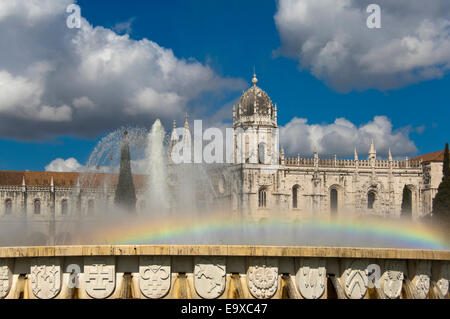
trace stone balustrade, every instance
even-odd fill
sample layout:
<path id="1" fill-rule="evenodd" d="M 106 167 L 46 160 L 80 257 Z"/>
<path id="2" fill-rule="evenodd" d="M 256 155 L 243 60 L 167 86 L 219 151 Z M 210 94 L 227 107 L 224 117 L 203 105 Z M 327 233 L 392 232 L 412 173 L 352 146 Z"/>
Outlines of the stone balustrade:
<path id="1" fill-rule="evenodd" d="M 448 299 L 450 251 L 359 248 L 313 247 L 157 245 L 139 245 L 117 246 L 97 246 L 0 247 L 0 298 L 13 299 L 70 299 L 136 298 L 145 299 L 165 298 L 212 299 L 216 298 L 275 299 L 285 298 L 302 299 L 391 299 L 398 298 L 405 299 Z"/>

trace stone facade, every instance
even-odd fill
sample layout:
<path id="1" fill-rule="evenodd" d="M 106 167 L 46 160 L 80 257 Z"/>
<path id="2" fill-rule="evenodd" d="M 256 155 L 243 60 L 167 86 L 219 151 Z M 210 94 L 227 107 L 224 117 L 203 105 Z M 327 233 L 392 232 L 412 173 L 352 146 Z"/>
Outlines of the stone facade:
<path id="1" fill-rule="evenodd" d="M 442 178 L 442 164 L 443 152 L 427 154 L 411 160 L 397 161 L 390 156 L 386 161 L 377 159 L 376 147 L 372 141 L 367 159 L 360 160 L 356 151 L 353 159 L 321 158 L 316 152 L 312 158 L 297 157 L 293 158 L 286 157 L 284 149 L 278 145 L 277 105 L 273 104 L 267 93 L 257 86 L 258 81 L 255 75 L 251 88 L 244 93 L 232 112 L 233 122 L 234 164 L 218 165 L 219 169 L 210 170 L 215 191 L 216 201 L 223 208 L 238 216 L 260 219 L 269 217 L 273 214 L 283 214 L 288 218 L 296 219 L 313 214 L 339 214 L 352 213 L 400 217 L 405 185 L 411 198 L 411 207 L 405 214 L 415 220 L 432 212 L 432 202 Z M 88 216 L 96 211 L 110 209 L 114 204 L 115 191 L 118 177 L 112 174 L 92 174 L 41 172 L 0 172 L 0 222 L 5 223 L 13 217 L 23 217 L 35 225 L 33 234 L 26 234 L 36 243 L 47 243 L 45 234 L 55 234 L 56 242 L 67 233 L 57 226 L 70 216 Z M 146 176 L 133 175 L 137 200 L 136 205 L 137 211 L 142 211 L 146 204 L 144 187 Z M 186 119 L 182 140 L 188 145 L 192 145 L 188 123 Z M 170 145 L 177 144 L 179 137 L 173 129 Z M 169 185 L 177 185 L 176 181 L 169 181 Z"/>
<path id="2" fill-rule="evenodd" d="M 258 81 L 255 76 L 252 81 L 254 85 L 243 94 L 237 105 L 233 109 L 234 149 L 234 164 L 228 171 L 217 179 L 224 184 L 229 183 L 221 195 L 229 201 L 231 209 L 239 215 L 259 219 L 284 212 L 288 216 L 293 219 L 313 214 L 339 214 L 352 213 L 399 217 L 402 213 L 403 191 L 406 186 L 411 200 L 411 205 L 403 214 L 415 220 L 432 212 L 432 202 L 442 178 L 442 167 L 443 151 L 421 156 L 411 160 L 398 161 L 393 159 L 390 152 L 387 160 L 378 160 L 373 139 L 367 159 L 360 160 L 355 148 L 354 159 L 323 159 L 316 153 L 310 158 L 297 157 L 293 158 L 286 157 L 284 149 L 278 146 L 277 105 L 273 105 L 268 95 L 256 85 Z"/>

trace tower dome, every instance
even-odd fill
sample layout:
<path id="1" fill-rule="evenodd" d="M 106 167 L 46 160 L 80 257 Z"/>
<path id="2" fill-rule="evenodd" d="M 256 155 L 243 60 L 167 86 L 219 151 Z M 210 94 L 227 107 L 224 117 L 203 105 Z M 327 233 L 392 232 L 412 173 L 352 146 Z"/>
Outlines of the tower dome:
<path id="1" fill-rule="evenodd" d="M 250 116 L 255 115 L 263 116 L 272 118 L 274 113 L 273 110 L 273 105 L 271 100 L 267 93 L 259 87 L 257 86 L 258 80 L 255 73 L 252 80 L 253 86 L 243 93 L 238 103 L 237 118 Z"/>

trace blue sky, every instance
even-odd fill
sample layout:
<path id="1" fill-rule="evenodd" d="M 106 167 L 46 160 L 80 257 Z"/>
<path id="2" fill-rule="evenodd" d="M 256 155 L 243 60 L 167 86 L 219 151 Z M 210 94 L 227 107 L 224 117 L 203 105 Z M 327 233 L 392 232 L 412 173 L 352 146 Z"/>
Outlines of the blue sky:
<path id="1" fill-rule="evenodd" d="M 179 0 L 163 1 L 133 1 L 79 0 L 82 15 L 94 27 L 101 26 L 122 33 L 128 33 L 132 40 L 149 39 L 164 48 L 171 49 L 177 59 L 195 60 L 210 67 L 219 78 L 250 81 L 254 66 L 259 79 L 259 86 L 268 92 L 274 102 L 278 103 L 279 125 L 285 125 L 295 117 L 306 118 L 309 124 L 327 125 L 342 117 L 358 127 L 372 121 L 375 116 L 386 116 L 391 122 L 394 130 L 400 130 L 417 148 L 417 153 L 425 153 L 443 149 L 444 143 L 450 139 L 448 124 L 449 119 L 450 77 L 447 72 L 436 78 L 415 81 L 382 91 L 375 85 L 343 92 L 313 73 L 309 67 L 299 70 L 299 60 L 288 54 L 281 54 L 276 50 L 284 46 L 274 16 L 278 10 L 276 1 L 247 0 L 243 1 L 229 0 L 204 1 L 198 0 L 183 1 Z M 100 132 L 96 131 L 87 135 L 70 132 L 60 132 L 39 138 L 31 137 L 0 135 L 0 170 L 41 170 L 54 159 L 74 157 L 83 164 L 101 136 L 107 133 L 106 129 Z M 187 104 L 194 109 L 196 103 L 207 105 L 212 113 L 238 99 L 243 88 L 236 84 L 235 88 L 224 90 L 224 94 L 201 94 Z M 119 26 L 126 22 L 130 23 L 128 30 Z M 179 120 L 183 117 L 183 112 L 172 116 Z M 24 125 L 24 130 L 31 130 L 36 127 Z M 144 124 L 137 120 L 129 124 Z M 405 155 L 413 156 L 409 148 Z M 398 156 L 404 155 L 399 151 Z"/>

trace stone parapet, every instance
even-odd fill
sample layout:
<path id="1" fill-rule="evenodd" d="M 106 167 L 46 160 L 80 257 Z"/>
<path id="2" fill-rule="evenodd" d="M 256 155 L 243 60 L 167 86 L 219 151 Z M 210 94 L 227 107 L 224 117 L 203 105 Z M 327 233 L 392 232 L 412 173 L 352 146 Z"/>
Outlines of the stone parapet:
<path id="1" fill-rule="evenodd" d="M 283 298 L 304 299 L 374 299 L 421 299 L 430 298 L 437 299 L 448 298 L 450 251 L 335 247 L 230 246 L 161 245 L 100 245 L 92 246 L 6 247 L 0 248 L 0 298 L 13 299 L 63 299 L 146 298 L 231 299 L 241 298 L 256 299 L 279 299 Z"/>

